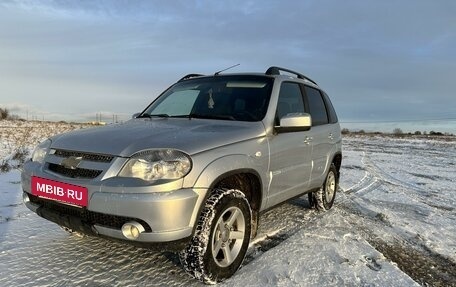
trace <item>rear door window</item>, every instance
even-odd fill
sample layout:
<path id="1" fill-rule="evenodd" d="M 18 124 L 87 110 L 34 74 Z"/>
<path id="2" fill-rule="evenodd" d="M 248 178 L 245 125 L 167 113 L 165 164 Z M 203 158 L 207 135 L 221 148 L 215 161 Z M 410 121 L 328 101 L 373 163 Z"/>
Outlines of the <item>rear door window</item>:
<path id="1" fill-rule="evenodd" d="M 328 124 L 328 116 L 325 104 L 321 94 L 319 90 L 306 86 L 305 85 L 305 90 L 308 101 L 309 106 L 309 110 L 312 118 L 312 125 L 314 126 Z"/>

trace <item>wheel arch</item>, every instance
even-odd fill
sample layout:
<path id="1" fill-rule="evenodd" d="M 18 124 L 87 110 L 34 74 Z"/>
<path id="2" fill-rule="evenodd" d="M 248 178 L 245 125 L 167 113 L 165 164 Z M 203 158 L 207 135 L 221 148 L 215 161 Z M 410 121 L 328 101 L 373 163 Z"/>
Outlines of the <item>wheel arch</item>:
<path id="1" fill-rule="evenodd" d="M 258 172 L 252 169 L 245 168 L 243 169 L 238 169 L 229 171 L 217 177 L 211 185 L 208 194 L 210 194 L 210 191 L 217 188 L 238 189 L 243 192 L 249 202 L 253 212 L 259 212 L 261 205 L 262 199 L 262 184 Z"/>
<path id="2" fill-rule="evenodd" d="M 243 192 L 249 203 L 252 210 L 252 238 L 256 235 L 259 213 L 263 198 L 263 186 L 260 175 L 255 169 L 249 168 L 239 168 L 231 170 L 227 170 L 213 179 L 199 205 L 194 222 L 200 217 L 205 205 L 206 200 L 210 197 L 214 190 L 221 188 L 228 189 L 237 189 Z M 193 224 L 193 234 L 195 231 L 196 224 Z"/>

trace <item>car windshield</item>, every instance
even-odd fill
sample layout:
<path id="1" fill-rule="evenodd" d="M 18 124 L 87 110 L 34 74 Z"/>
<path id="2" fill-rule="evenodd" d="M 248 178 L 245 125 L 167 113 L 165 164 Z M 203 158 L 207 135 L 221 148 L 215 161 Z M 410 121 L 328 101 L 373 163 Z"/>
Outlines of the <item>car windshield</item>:
<path id="1" fill-rule="evenodd" d="M 177 83 L 165 92 L 152 103 L 139 117 L 180 117 L 243 121 L 261 121 L 265 116 L 269 101 L 273 79 L 268 77 L 260 76 L 214 76 L 187 80 Z"/>

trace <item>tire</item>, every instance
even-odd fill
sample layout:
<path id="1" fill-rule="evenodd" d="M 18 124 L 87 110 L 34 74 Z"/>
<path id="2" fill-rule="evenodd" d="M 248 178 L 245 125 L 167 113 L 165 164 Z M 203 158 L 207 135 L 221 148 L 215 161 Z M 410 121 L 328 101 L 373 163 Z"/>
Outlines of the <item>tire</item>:
<path id="1" fill-rule="evenodd" d="M 179 253 L 179 258 L 183 267 L 187 273 L 206 284 L 214 284 L 232 276 L 242 264 L 248 248 L 251 232 L 251 225 L 252 213 L 250 205 L 244 194 L 238 190 L 216 189 L 207 201 L 197 224 L 195 233 L 188 246 Z"/>
<path id="2" fill-rule="evenodd" d="M 325 211 L 330 209 L 333 205 L 338 187 L 338 177 L 337 170 L 334 164 L 331 165 L 327 174 L 325 180 L 323 184 L 318 191 L 313 192 L 308 194 L 309 203 L 312 208 L 315 208 L 320 211 Z"/>

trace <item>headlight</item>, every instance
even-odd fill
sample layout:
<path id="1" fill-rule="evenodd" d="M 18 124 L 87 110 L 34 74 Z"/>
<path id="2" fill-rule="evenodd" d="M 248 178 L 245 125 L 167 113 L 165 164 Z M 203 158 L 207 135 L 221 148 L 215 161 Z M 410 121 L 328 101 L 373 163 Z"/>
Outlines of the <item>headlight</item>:
<path id="1" fill-rule="evenodd" d="M 33 152 L 32 156 L 32 160 L 33 162 L 44 163 L 44 159 L 47 154 L 49 150 L 50 144 L 51 146 L 51 141 L 48 139 L 38 145 Z"/>
<path id="2" fill-rule="evenodd" d="M 132 156 L 127 162 L 119 173 L 119 176 L 126 177 L 130 177 L 142 179 L 146 181 L 154 181 L 160 179 L 178 179 L 183 177 L 190 172 L 192 165 L 190 157 L 186 154 L 180 151 L 171 149 L 165 149 L 163 150 L 152 150 L 140 152 Z"/>

